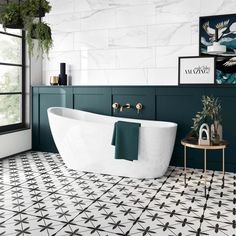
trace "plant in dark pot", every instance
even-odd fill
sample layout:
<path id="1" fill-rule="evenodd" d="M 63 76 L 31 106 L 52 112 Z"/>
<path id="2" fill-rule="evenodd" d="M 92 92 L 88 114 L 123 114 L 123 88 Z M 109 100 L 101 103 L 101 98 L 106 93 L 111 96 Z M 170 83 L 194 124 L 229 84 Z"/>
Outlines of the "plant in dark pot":
<path id="1" fill-rule="evenodd" d="M 212 96 L 202 96 L 202 104 L 203 106 L 202 111 L 196 113 L 195 117 L 191 120 L 193 120 L 193 124 L 192 129 L 193 133 L 197 134 L 197 132 L 202 123 L 206 122 L 208 121 L 212 123 L 211 126 L 211 140 L 213 144 L 219 144 L 222 139 L 222 130 L 221 121 L 222 123 L 221 112 L 222 108 L 220 103 L 219 98 Z"/>
<path id="2" fill-rule="evenodd" d="M 52 48 L 53 44 L 51 29 L 49 25 L 44 22 L 39 21 L 38 23 L 34 23 L 30 24 L 27 28 L 27 40 L 29 48 L 29 54 L 32 54 L 34 46 L 33 39 L 36 39 L 37 41 L 38 46 L 38 50 L 42 52 L 43 53 L 48 54 L 49 50 Z"/>
<path id="3" fill-rule="evenodd" d="M 9 28 L 19 29 L 23 29 L 24 27 L 22 14 L 21 10 L 21 5 L 17 3 L 9 3 L 5 5 L 0 12 L 0 21 L 3 26 L 4 29 Z"/>
<path id="4" fill-rule="evenodd" d="M 22 4 L 22 14 L 27 17 L 44 17 L 46 13 L 49 13 L 51 9 L 51 7 L 50 3 L 46 0 L 24 0 Z"/>

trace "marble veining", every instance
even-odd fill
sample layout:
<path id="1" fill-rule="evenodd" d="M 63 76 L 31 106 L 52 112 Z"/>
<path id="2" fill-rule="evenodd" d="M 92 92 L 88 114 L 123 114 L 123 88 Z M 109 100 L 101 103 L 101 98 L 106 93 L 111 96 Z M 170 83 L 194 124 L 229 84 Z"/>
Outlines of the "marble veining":
<path id="1" fill-rule="evenodd" d="M 49 84 L 49 76 L 54 74 L 57 69 L 59 73 L 59 62 L 65 61 L 70 64 L 71 72 L 71 83 L 76 85 L 80 84 L 128 84 L 132 85 L 141 84 L 161 84 L 174 85 L 178 83 L 177 73 L 178 75 L 177 58 L 180 56 L 197 56 L 198 52 L 197 48 L 199 39 L 198 20 L 199 16 L 219 14 L 227 14 L 236 12 L 235 0 L 128 0 L 50 0 L 53 7 L 52 13 L 45 17 L 45 21 L 51 25 L 53 31 L 54 47 L 49 56 L 50 62 L 45 56 L 43 66 L 43 83 Z M 118 80 L 118 74 L 121 74 L 127 78 Z M 145 69 L 145 76 L 141 75 L 140 71 Z M 124 75 L 124 70 L 128 70 L 128 75 Z M 137 79 L 133 77 L 137 74 Z"/>

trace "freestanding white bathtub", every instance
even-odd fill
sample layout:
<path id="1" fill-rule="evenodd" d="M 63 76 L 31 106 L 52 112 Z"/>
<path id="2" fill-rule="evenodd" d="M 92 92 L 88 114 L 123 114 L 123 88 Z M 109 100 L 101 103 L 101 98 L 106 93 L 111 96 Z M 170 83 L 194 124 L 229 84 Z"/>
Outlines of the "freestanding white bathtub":
<path id="1" fill-rule="evenodd" d="M 68 167 L 75 170 L 92 172 L 130 177 L 143 178 L 153 178 L 162 176 L 166 171 L 169 165 L 172 154 L 175 141 L 177 127 L 177 123 L 120 118 L 102 115 L 76 110 L 65 108 L 53 107 L 48 109 L 49 122 L 54 140 L 60 154 Z M 141 123 L 139 135 L 139 143 L 138 160 L 134 161 L 120 160 L 114 159 L 114 153 L 115 147 L 111 145 L 114 123 L 119 120 Z"/>

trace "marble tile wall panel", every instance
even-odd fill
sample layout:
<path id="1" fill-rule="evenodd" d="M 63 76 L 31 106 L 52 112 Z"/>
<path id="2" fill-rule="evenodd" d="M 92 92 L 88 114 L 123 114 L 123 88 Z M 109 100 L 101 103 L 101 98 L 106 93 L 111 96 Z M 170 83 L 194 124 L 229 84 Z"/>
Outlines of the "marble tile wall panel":
<path id="1" fill-rule="evenodd" d="M 123 85 L 174 85 L 178 83 L 178 56 L 198 56 L 198 39 L 199 35 L 198 24 L 199 16 L 221 14 L 227 14 L 236 12 L 235 0 L 131 0 L 50 0 L 53 8 L 51 13 L 45 17 L 45 21 L 51 25 L 53 32 L 54 46 L 49 55 L 49 60 L 44 56 L 43 67 L 43 83 L 48 84 L 50 74 L 59 74 L 59 62 L 67 62 L 68 73 L 71 84 L 80 85 L 80 84 L 87 85 Z"/>

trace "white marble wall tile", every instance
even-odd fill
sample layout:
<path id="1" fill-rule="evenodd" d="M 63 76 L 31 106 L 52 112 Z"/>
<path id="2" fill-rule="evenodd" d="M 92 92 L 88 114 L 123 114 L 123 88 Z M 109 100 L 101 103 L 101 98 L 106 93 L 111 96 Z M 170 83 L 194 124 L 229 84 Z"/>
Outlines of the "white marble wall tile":
<path id="1" fill-rule="evenodd" d="M 65 52 L 52 52 L 49 54 L 49 58 L 45 58 L 44 61 L 43 66 L 43 70 L 47 71 L 48 70 L 58 70 L 59 73 L 59 71 L 61 62 L 67 63 L 67 68 L 72 70 L 81 69 L 80 64 L 81 64 L 80 55 L 80 51 L 69 51 Z"/>
<path id="2" fill-rule="evenodd" d="M 199 44 L 199 20 L 197 21 L 192 23 L 191 26 L 191 43 L 194 44 Z"/>
<path id="3" fill-rule="evenodd" d="M 75 0 L 75 11 L 88 11 L 99 10 L 103 9 L 110 8 L 109 0 Z"/>
<path id="4" fill-rule="evenodd" d="M 51 51 L 54 52 L 60 51 L 58 52 L 65 51 L 72 51 L 74 48 L 74 33 L 68 32 L 52 32 L 53 43 L 53 47 Z"/>
<path id="5" fill-rule="evenodd" d="M 107 85 L 109 82 L 109 70 L 74 70 L 72 73 L 71 77 L 71 81 L 73 85 Z"/>
<path id="6" fill-rule="evenodd" d="M 129 48 L 127 49 L 121 49 L 117 50 L 117 67 L 120 68 L 142 68 L 155 66 L 155 49 L 153 48 Z"/>
<path id="7" fill-rule="evenodd" d="M 156 50 L 156 59 L 157 67 L 161 67 L 162 68 L 167 67 L 165 68 L 172 67 L 178 67 L 178 58 L 181 56 L 198 56 L 198 45 L 188 45 L 180 47 L 178 46 L 167 46 L 157 47 Z"/>
<path id="8" fill-rule="evenodd" d="M 109 0 L 109 5 L 112 6 L 118 7 L 125 6 L 129 6 L 142 5 L 150 3 L 149 0 Z"/>
<path id="9" fill-rule="evenodd" d="M 201 4 L 201 14 L 200 14 L 201 16 L 212 15 L 219 14 L 220 10 L 221 9 L 223 8 L 226 1 L 224 3 L 224 0 L 210 0 L 204 1 L 206 0 L 200 0 Z M 231 2 L 230 0 L 226 2 Z M 231 1 L 233 2 L 234 2 L 235 5 L 235 2 L 236 1 Z"/>
<path id="10" fill-rule="evenodd" d="M 46 15 L 45 19 L 44 20 L 48 23 L 49 23 L 53 31 L 60 32 L 72 32 L 79 31 L 81 27 L 81 17 L 79 13 L 67 13 L 69 14 L 64 14 Z"/>
<path id="11" fill-rule="evenodd" d="M 147 69 L 120 69 L 116 70 L 110 70 L 109 73 L 109 80 L 108 84 L 111 85 L 121 85 L 119 84 L 126 85 L 142 85 L 147 84 Z"/>
<path id="12" fill-rule="evenodd" d="M 149 4 L 145 5 L 140 5 L 132 7 L 122 7 L 117 9 L 117 26 L 120 27 L 137 26 L 153 24 L 155 23 L 155 6 L 152 4 Z"/>
<path id="13" fill-rule="evenodd" d="M 84 30 L 91 30 L 100 29 L 115 28 L 116 26 L 117 21 L 116 18 L 116 9 L 110 8 L 112 9 L 92 10 L 94 11 L 82 12 L 80 13 L 81 17 L 80 19 L 81 21 L 81 29 Z"/>
<path id="14" fill-rule="evenodd" d="M 148 85 L 177 85 L 178 83 L 178 68 L 174 67 L 171 67 L 167 68 L 154 68 L 148 69 Z"/>
<path id="15" fill-rule="evenodd" d="M 182 22 L 190 22 L 198 17 L 201 11 L 201 2 L 198 0 L 169 0 L 165 1 L 157 1 L 156 6 L 156 23 L 159 24 L 173 23 Z"/>
<path id="16" fill-rule="evenodd" d="M 116 67 L 116 54 L 115 50 L 82 50 L 81 53 L 81 68 L 82 70 L 95 69 L 111 69 Z"/>
<path id="17" fill-rule="evenodd" d="M 115 85 L 139 85 L 143 84 L 152 85 L 176 85 L 178 82 L 178 57 L 183 56 L 194 56 L 198 55 L 199 26 L 198 25 L 199 16 L 221 14 L 236 13 L 236 7 L 235 0 L 50 0 L 53 7 L 51 14 L 47 15 L 44 20 L 52 25 L 54 43 L 54 47 L 49 56 L 50 60 L 44 59 L 43 68 L 43 81 L 48 84 L 50 75 L 59 74 L 59 62 L 66 62 L 68 67 L 68 78 L 72 84 L 104 85 L 108 84 Z"/>
<path id="18" fill-rule="evenodd" d="M 75 0 L 75 10 L 78 11 L 82 11 L 99 10 L 109 8 L 121 7 L 128 6 L 142 5 L 148 3 L 149 3 L 150 0 Z"/>
<path id="19" fill-rule="evenodd" d="M 109 30 L 108 41 L 109 47 L 113 47 L 117 48 L 122 47 L 146 47 L 147 45 L 147 27 L 145 26 L 138 26 L 140 27 L 135 27 L 123 28 L 113 29 Z"/>
<path id="20" fill-rule="evenodd" d="M 84 31 L 76 32 L 74 34 L 74 49 L 77 50 L 99 49 L 104 49 L 108 48 L 108 30 L 92 30 L 88 31 Z"/>
<path id="21" fill-rule="evenodd" d="M 157 46 L 176 45 L 183 45 L 190 44 L 191 42 L 191 24 L 189 23 L 182 23 L 178 24 L 172 24 L 154 25 L 148 26 L 148 46 Z"/>
<path id="22" fill-rule="evenodd" d="M 68 12 L 70 13 L 74 11 L 74 0 L 64 0 L 60 1 L 58 0 L 50 0 L 50 3 L 52 7 L 52 9 L 50 13 L 50 15 L 53 14 L 64 13 L 68 13 Z M 77 0 L 79 1 L 81 0 Z"/>
<path id="23" fill-rule="evenodd" d="M 236 12 L 236 2 L 233 0 L 224 0 L 220 7 L 219 6 L 219 10 L 215 13 L 220 14 L 235 14 Z"/>

